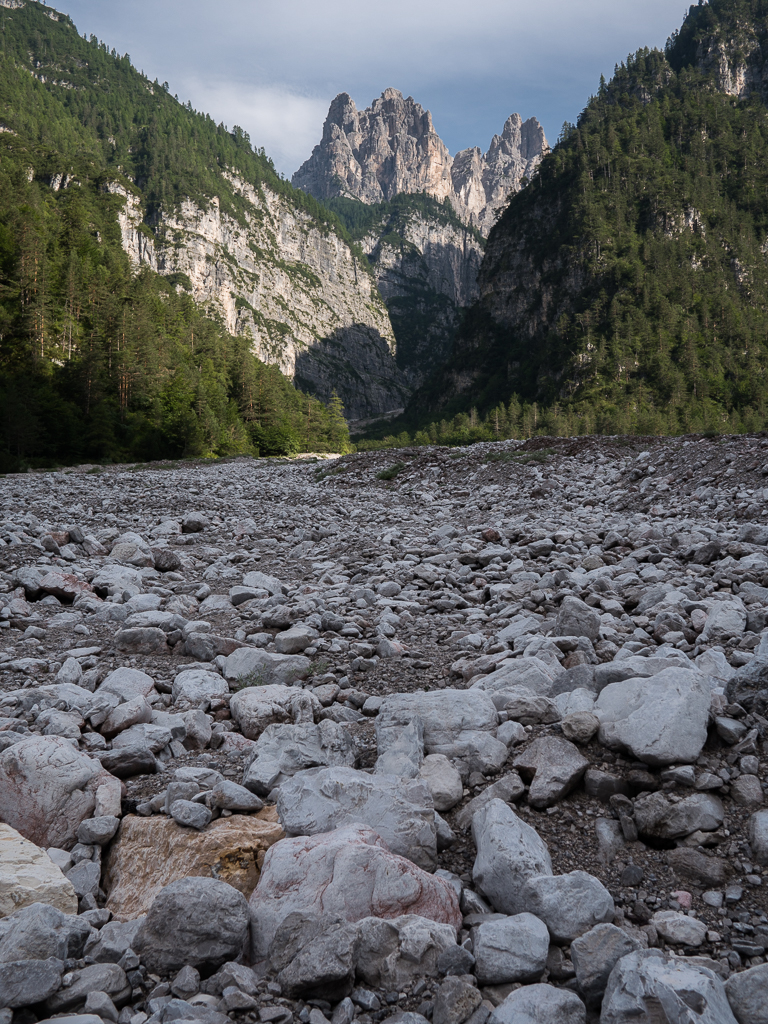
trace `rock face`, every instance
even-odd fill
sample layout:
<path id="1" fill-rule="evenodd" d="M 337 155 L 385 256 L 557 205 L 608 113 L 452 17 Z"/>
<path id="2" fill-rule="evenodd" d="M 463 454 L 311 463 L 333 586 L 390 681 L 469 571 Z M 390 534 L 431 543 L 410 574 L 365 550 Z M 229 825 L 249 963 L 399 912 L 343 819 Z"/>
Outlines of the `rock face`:
<path id="1" fill-rule="evenodd" d="M 352 419 L 403 407 L 409 388 L 395 360 L 395 340 L 388 315 L 373 279 L 338 234 L 323 231 L 306 213 L 262 184 L 258 189 L 231 175 L 227 183 L 245 206 L 245 223 L 240 223 L 223 210 L 215 195 L 205 210 L 187 198 L 176 211 L 161 210 L 153 216 L 150 232 L 144 218 L 140 194 L 116 182 L 107 185 L 110 191 L 126 198 L 119 218 L 124 248 L 135 267 L 147 266 L 162 274 L 186 274 L 195 301 L 212 304 L 220 310 L 228 329 L 235 334 L 252 334 L 255 354 L 266 362 L 275 363 L 298 384 L 327 401 L 335 389 Z"/>
<path id="2" fill-rule="evenodd" d="M 369 916 L 387 919 L 411 913 L 460 928 L 461 915 L 455 890 L 443 880 L 426 873 L 408 861 L 391 853 L 375 831 L 360 825 L 350 825 L 320 836 L 284 840 L 273 848 L 266 857 L 260 881 L 250 900 L 253 954 L 257 961 L 265 957 L 278 927 L 292 912 L 353 922 Z"/>
<path id="3" fill-rule="evenodd" d="M 0 823 L 0 918 L 5 917 L 24 907 L 34 903 L 48 904 L 68 914 L 75 914 L 77 910 L 77 896 L 71 883 L 45 852 L 23 837 L 10 826 Z"/>
<path id="4" fill-rule="evenodd" d="M 433 127 L 431 115 L 410 97 L 405 99 L 397 89 L 389 88 L 368 108 L 359 112 L 349 94 L 341 93 L 332 102 L 324 127 L 322 140 L 292 179 L 294 186 L 325 200 L 343 194 L 370 204 L 392 199 L 396 194 L 425 192 L 441 200 L 448 199 L 462 219 L 487 234 L 510 192 L 519 190 L 525 177 L 530 177 L 548 148 L 542 127 L 534 117 L 525 122 L 516 113 L 507 119 L 501 136 L 495 135 L 485 155 L 477 147 L 459 152 L 453 160 Z"/>
<path id="5" fill-rule="evenodd" d="M 181 878 L 216 878 L 229 884 L 249 898 L 256 886 L 267 850 L 283 836 L 282 828 L 276 823 L 249 816 L 234 815 L 213 822 L 199 832 L 181 827 L 172 819 L 155 816 L 149 818 L 129 816 L 122 821 L 119 832 L 106 858 L 104 875 L 108 908 L 118 920 L 131 920 L 147 913 L 155 898 L 164 887 Z"/>
<path id="6" fill-rule="evenodd" d="M 74 845 L 80 823 L 92 815 L 99 802 L 116 802 L 119 810 L 120 788 L 118 780 L 104 769 L 99 762 L 76 750 L 66 739 L 56 736 L 28 738 L 0 753 L 0 818 L 38 846 L 68 849 Z"/>

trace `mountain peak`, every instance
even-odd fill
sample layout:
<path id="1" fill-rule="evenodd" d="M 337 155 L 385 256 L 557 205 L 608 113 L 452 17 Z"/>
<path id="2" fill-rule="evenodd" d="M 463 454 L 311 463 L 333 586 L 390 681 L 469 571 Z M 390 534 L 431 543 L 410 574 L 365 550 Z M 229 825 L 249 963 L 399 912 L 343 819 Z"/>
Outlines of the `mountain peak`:
<path id="1" fill-rule="evenodd" d="M 529 177 L 548 148 L 542 127 L 534 117 L 524 122 L 517 112 L 508 117 L 500 136 L 494 136 L 486 154 L 476 147 L 462 151 L 453 158 L 435 130 L 430 112 L 395 88 L 389 87 L 367 108 L 359 113 L 348 93 L 340 93 L 331 103 L 322 138 L 310 157 L 293 176 L 292 184 L 322 200 L 344 195 L 370 204 L 390 200 L 397 194 L 425 192 L 442 201 L 448 198 L 461 219 L 487 235 L 510 192 L 519 190 L 525 177 Z"/>

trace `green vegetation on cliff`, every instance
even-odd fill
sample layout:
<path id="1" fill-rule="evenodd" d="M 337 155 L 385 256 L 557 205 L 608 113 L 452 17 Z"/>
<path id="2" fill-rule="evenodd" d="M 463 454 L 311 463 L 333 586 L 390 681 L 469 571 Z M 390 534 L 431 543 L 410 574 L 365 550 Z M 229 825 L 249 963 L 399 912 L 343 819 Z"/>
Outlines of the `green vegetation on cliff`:
<path id="1" fill-rule="evenodd" d="M 456 341 L 452 361 L 413 399 L 407 423 L 414 425 L 474 409 L 489 423 L 499 408 L 536 409 L 530 420 L 541 433 L 606 432 L 681 432 L 704 429 L 761 429 L 768 416 L 768 112 L 758 91 L 740 98 L 724 93 L 716 76 L 722 61 L 707 59 L 715 51 L 737 69 L 755 58 L 748 45 L 766 37 L 767 0 L 715 0 L 692 9 L 681 31 L 669 42 L 666 54 L 643 49 L 616 69 L 615 77 L 592 98 L 575 126 L 566 126 L 558 146 L 543 161 L 530 186 L 514 196 L 489 239 L 480 279 L 483 298 L 468 312 Z"/>
<path id="2" fill-rule="evenodd" d="M 93 39 L 84 41 L 69 20 L 34 2 L 17 9 L 0 10 L 0 470 L 59 462 L 145 459 L 189 455 L 282 454 L 305 450 L 340 450 L 348 440 L 337 402 L 330 408 L 296 391 L 277 368 L 263 365 L 250 353 L 247 339 L 230 337 L 214 312 L 199 308 L 185 292 L 190 282 L 177 274 L 167 280 L 146 270 L 136 275 L 123 249 L 117 217 L 124 199 L 107 188 L 111 182 L 137 181 L 149 222 L 158 207 L 170 208 L 190 196 L 202 205 L 214 195 L 237 216 L 238 200 L 220 171 L 231 167 L 257 187 L 266 184 L 327 229 L 344 232 L 332 214 L 282 180 L 263 153 L 254 153 L 246 136 L 192 111 L 138 73 L 129 62 Z"/>

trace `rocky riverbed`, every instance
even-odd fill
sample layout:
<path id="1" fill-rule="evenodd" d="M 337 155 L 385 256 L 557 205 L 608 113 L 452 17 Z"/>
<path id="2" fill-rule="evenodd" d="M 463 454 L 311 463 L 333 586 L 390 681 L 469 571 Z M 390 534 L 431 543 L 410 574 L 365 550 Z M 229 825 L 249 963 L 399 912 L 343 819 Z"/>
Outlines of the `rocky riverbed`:
<path id="1" fill-rule="evenodd" d="M 25 1024 L 76 1014 L 78 1024 L 190 1021 L 325 1024 L 615 1024 L 662 1019 L 682 1024 L 768 1023 L 768 515 L 768 435 L 729 438 L 577 438 L 362 453 L 338 459 L 262 460 L 78 468 L 0 478 L 0 1024 Z"/>

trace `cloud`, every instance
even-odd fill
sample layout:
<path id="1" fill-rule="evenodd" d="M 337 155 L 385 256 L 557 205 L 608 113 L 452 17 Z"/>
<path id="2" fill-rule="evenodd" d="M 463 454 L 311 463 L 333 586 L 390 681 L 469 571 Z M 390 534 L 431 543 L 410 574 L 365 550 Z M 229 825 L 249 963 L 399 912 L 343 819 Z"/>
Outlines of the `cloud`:
<path id="1" fill-rule="evenodd" d="M 642 46 L 663 46 L 668 35 L 681 24 L 684 12 L 665 0 L 472 0 L 390 0 L 385 6 L 352 0 L 294 0 L 290 4 L 266 0 L 152 0 L 57 0 L 56 6 L 72 15 L 81 32 L 94 33 L 122 52 L 129 51 L 137 66 L 161 81 L 168 80 L 172 91 L 228 124 L 239 123 L 250 132 L 255 145 L 263 145 L 283 172 L 289 174 L 308 156 L 320 137 L 329 101 L 339 92 L 346 91 L 364 108 L 388 86 L 394 86 L 432 110 L 435 126 L 452 152 L 476 144 L 485 148 L 511 112 L 538 117 L 552 139 L 564 120 L 574 120 L 598 86 L 600 74 L 611 75 L 615 64 Z"/>
<path id="2" fill-rule="evenodd" d="M 254 146 L 263 147 L 281 172 L 290 175 L 309 155 L 315 144 L 319 141 L 330 98 L 299 95 L 281 86 L 261 86 L 224 80 L 217 81 L 192 77 L 181 79 L 179 94 L 190 100 L 196 109 L 207 112 L 218 122 L 222 121 L 230 127 L 238 124 L 249 133 Z"/>

